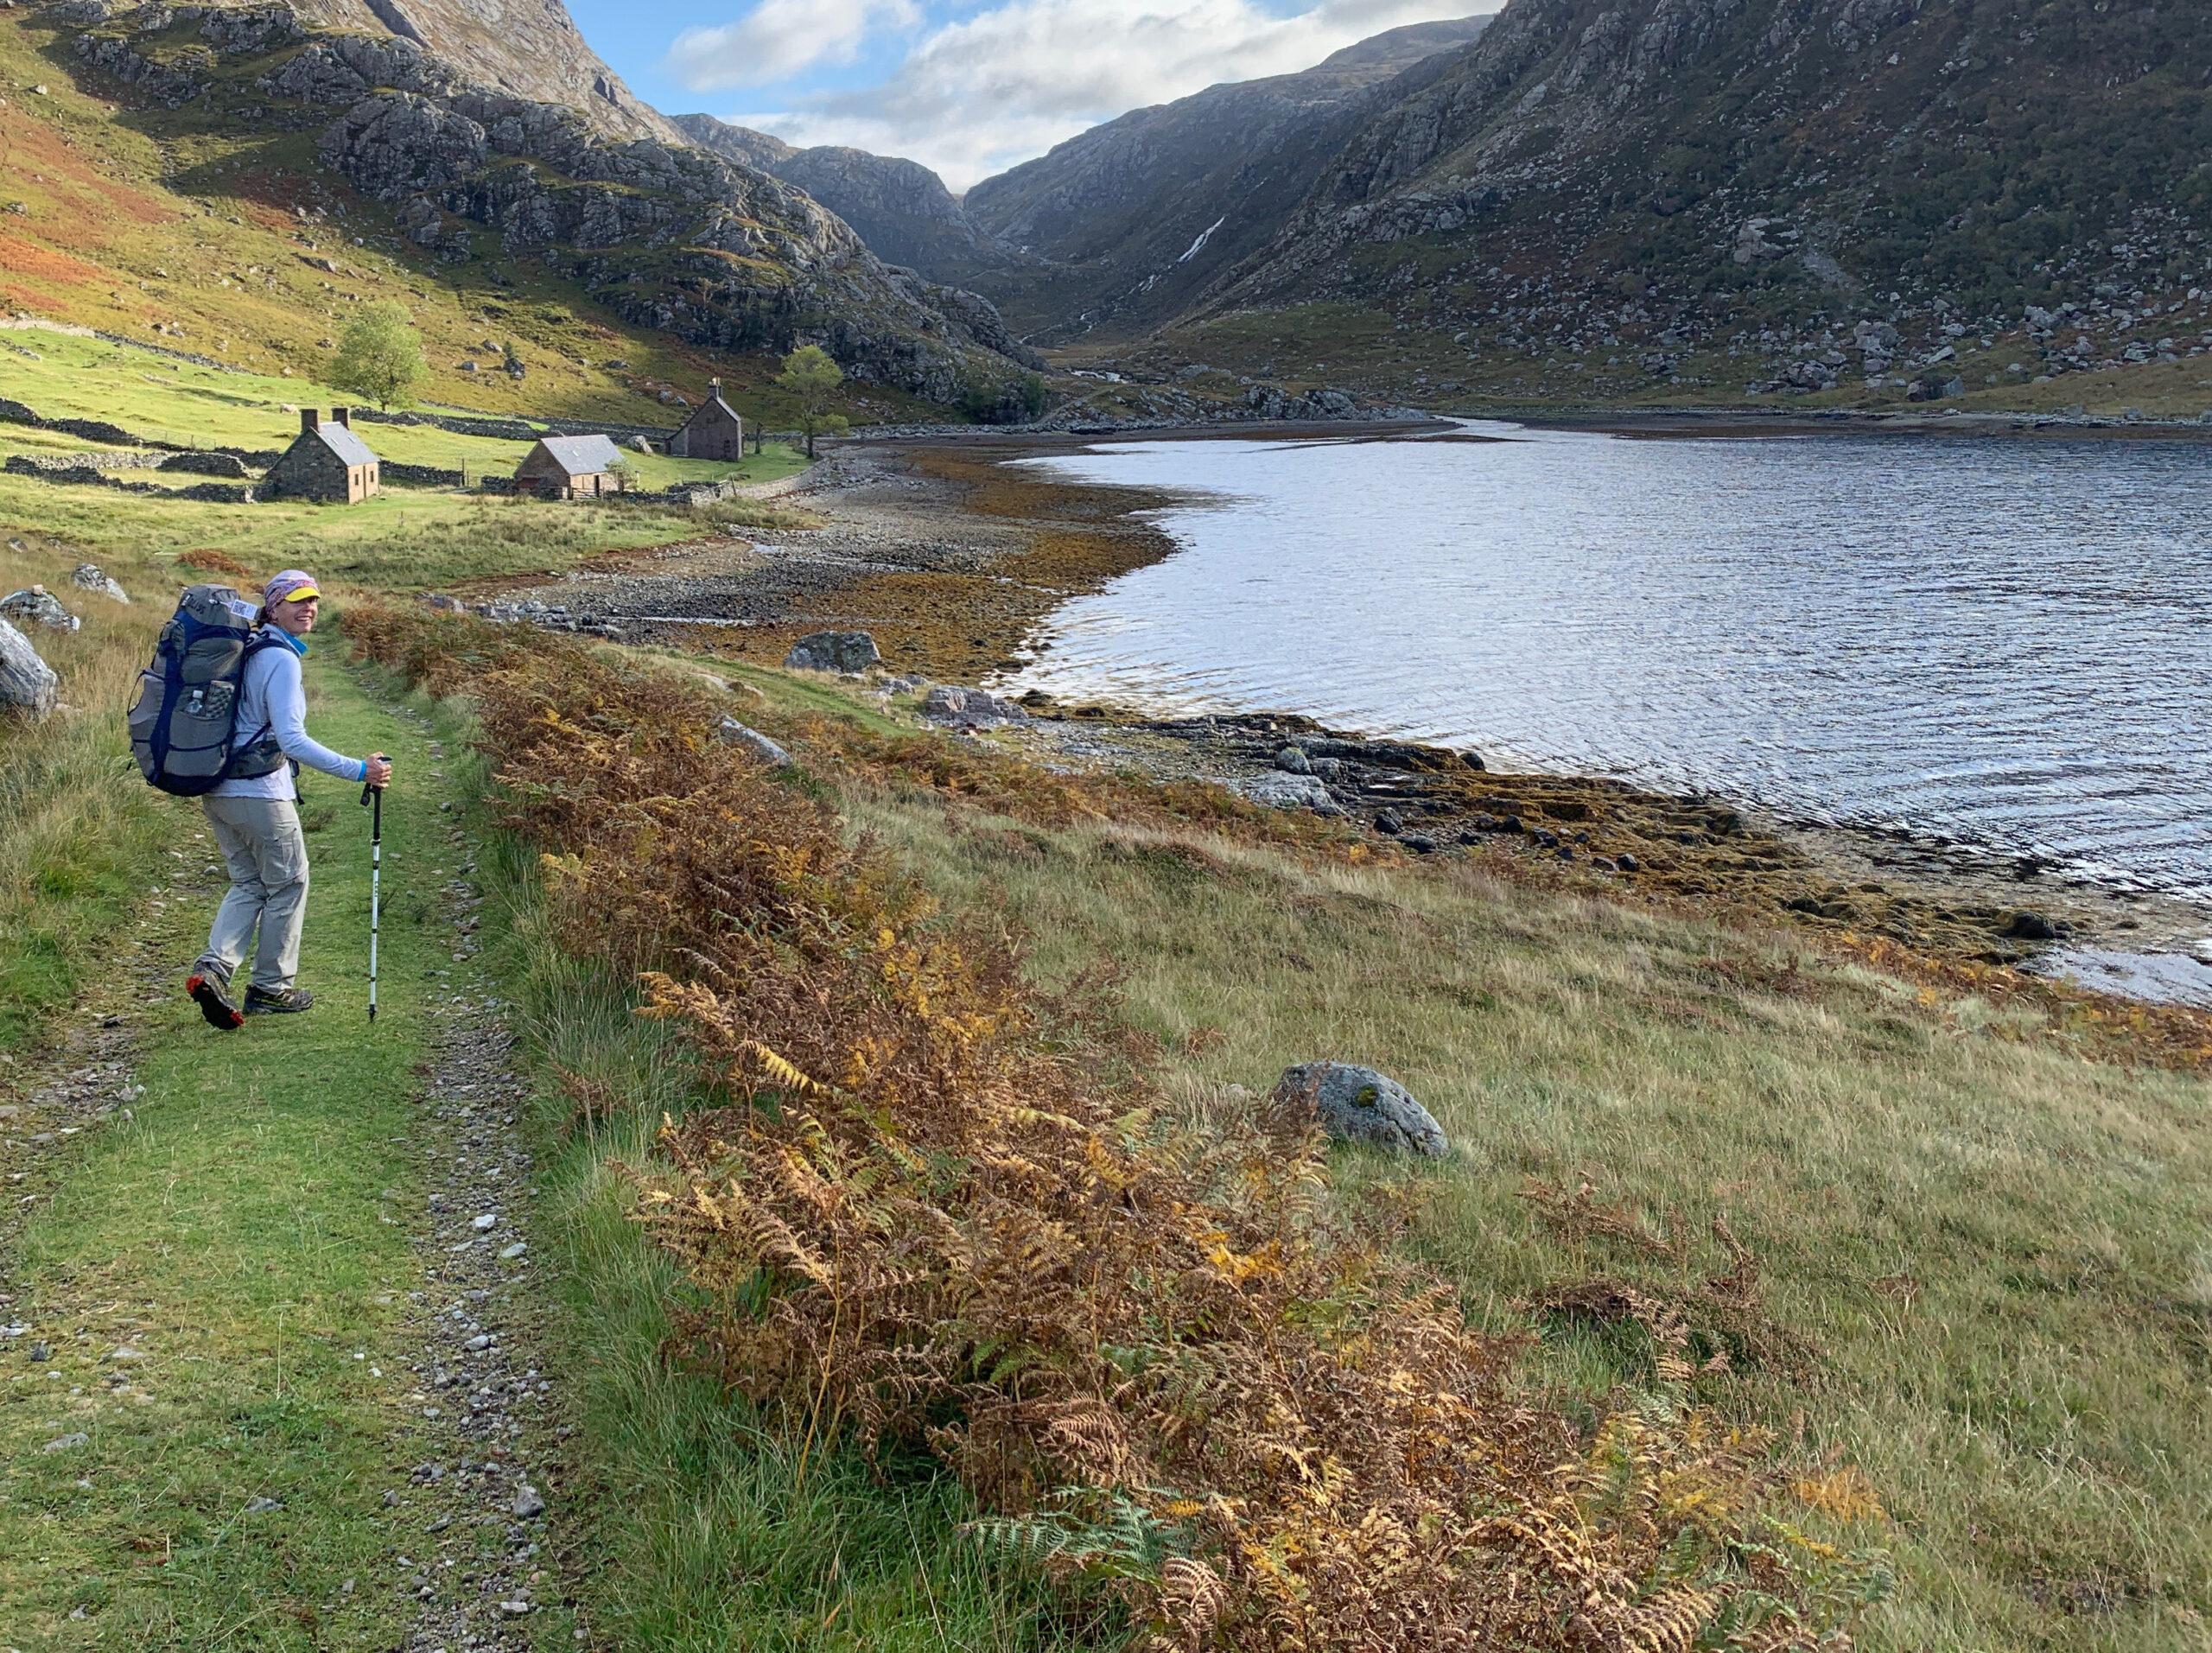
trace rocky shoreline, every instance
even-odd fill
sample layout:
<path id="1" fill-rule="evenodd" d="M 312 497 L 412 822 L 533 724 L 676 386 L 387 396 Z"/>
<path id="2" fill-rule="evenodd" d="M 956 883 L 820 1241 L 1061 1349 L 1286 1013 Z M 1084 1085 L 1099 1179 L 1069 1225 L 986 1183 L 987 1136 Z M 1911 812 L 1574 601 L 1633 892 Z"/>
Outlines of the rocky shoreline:
<path id="1" fill-rule="evenodd" d="M 2212 993 L 2212 915 L 2185 901 L 2095 885 L 2037 863 L 1927 837 L 1778 821 L 1719 798 L 1649 792 L 1605 777 L 1493 773 L 1476 756 L 1324 729 L 1306 717 L 1264 711 L 1164 721 L 1113 706 L 1064 706 L 1033 693 L 1014 717 L 965 715 L 932 686 L 978 685 L 1020 665 L 1033 629 L 1064 601 L 1176 549 L 1147 518 L 1169 499 L 1147 490 L 1067 485 L 1003 461 L 1068 451 L 1070 445 L 995 435 L 934 445 L 852 444 L 817 467 L 802 496 L 820 526 L 693 544 L 595 564 L 557 580 L 463 594 L 500 617 L 775 665 L 801 635 L 827 629 L 869 631 L 887 663 L 875 684 L 888 708 L 1051 766 L 1213 781 L 1265 805 L 1315 810 L 1408 855 L 1486 857 L 1517 873 L 1747 913 L 1816 931 L 1884 938 L 1936 956 L 2027 967 L 2069 950 L 2177 959 L 2184 994 L 2201 967 Z"/>

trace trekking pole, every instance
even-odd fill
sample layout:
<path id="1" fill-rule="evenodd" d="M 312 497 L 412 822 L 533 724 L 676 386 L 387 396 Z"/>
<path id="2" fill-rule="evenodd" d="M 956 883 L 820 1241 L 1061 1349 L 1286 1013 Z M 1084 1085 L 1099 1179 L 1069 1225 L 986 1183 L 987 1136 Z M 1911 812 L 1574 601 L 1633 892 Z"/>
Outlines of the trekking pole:
<path id="1" fill-rule="evenodd" d="M 381 818 L 382 787 L 365 783 L 360 803 L 372 809 L 372 902 L 369 954 L 369 987 L 368 1017 L 372 1025 L 377 1014 L 378 957 L 380 898 Z"/>

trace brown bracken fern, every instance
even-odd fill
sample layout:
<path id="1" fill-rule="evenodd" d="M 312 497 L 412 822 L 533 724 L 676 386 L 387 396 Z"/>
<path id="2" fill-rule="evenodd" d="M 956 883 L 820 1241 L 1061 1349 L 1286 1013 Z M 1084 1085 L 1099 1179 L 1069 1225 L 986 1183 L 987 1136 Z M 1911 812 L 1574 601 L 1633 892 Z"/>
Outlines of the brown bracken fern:
<path id="1" fill-rule="evenodd" d="M 868 1453 L 929 1451 L 986 1506 L 976 1535 L 1120 1594 L 1152 1650 L 1294 1650 L 1839 1649 L 1876 1572 L 1811 1542 L 1779 1516 L 1792 1501 L 1760 1438 L 1720 1425 L 1666 1383 L 1576 1421 L 1516 1387 L 1522 1340 L 1471 1333 L 1449 1288 L 1402 1258 L 1392 1216 L 1332 1190 L 1321 1136 L 1294 1107 L 1203 1137 L 1170 1125 L 1096 991 L 1047 997 L 1023 978 L 1018 946 L 988 916 L 947 916 L 880 849 L 851 836 L 830 811 L 711 739 L 711 708 L 698 689 L 559 641 L 448 618 L 381 612 L 349 617 L 348 632 L 370 655 L 437 688 L 472 693 L 518 829 L 537 843 L 567 943 L 639 975 L 645 1012 L 682 1029 L 725 1102 L 661 1129 L 657 1162 L 639 1171 L 641 1219 L 688 1274 L 679 1354 L 780 1415 L 805 1453 L 842 1438 Z"/>

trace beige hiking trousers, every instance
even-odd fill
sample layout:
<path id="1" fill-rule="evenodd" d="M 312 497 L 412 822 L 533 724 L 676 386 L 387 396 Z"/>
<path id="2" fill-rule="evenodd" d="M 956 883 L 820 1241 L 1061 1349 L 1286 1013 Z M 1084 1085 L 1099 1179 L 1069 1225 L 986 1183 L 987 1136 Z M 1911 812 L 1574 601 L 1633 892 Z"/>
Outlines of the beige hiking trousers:
<path id="1" fill-rule="evenodd" d="M 198 967 L 218 976 L 226 986 L 251 946 L 255 951 L 250 985 L 273 992 L 291 987 L 297 972 L 309 876 L 307 849 L 296 805 L 292 801 L 256 798 L 207 796 L 200 800 L 228 868 L 232 885 L 219 907 Z"/>

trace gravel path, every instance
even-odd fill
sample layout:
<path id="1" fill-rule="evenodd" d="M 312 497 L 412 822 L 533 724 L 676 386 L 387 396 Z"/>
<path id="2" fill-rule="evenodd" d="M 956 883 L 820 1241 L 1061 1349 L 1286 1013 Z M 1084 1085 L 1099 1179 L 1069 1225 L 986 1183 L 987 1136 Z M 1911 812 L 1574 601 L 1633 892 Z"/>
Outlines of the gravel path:
<path id="1" fill-rule="evenodd" d="M 408 1653 L 494 1653 L 548 1645 L 537 1616 L 542 1610 L 572 1605 L 550 1528 L 569 1479 L 564 1455 L 573 1434 L 546 1352 L 545 1308 L 525 1229 L 533 1163 L 517 1121 L 530 1096 L 502 1003 L 488 995 L 475 964 L 477 915 L 483 898 L 468 879 L 479 846 L 458 826 L 447 829 L 461 873 L 440 894 L 455 931 L 452 971 L 425 1012 L 439 1024 L 410 1140 L 423 1158 L 423 1206 L 406 1217 L 423 1268 L 421 1289 L 410 1293 L 408 1370 L 416 1383 L 408 1398 L 424 1456 L 385 1502 L 409 1510 L 403 1526 L 423 1535 L 393 1554 L 386 1586 L 419 1601 Z"/>

